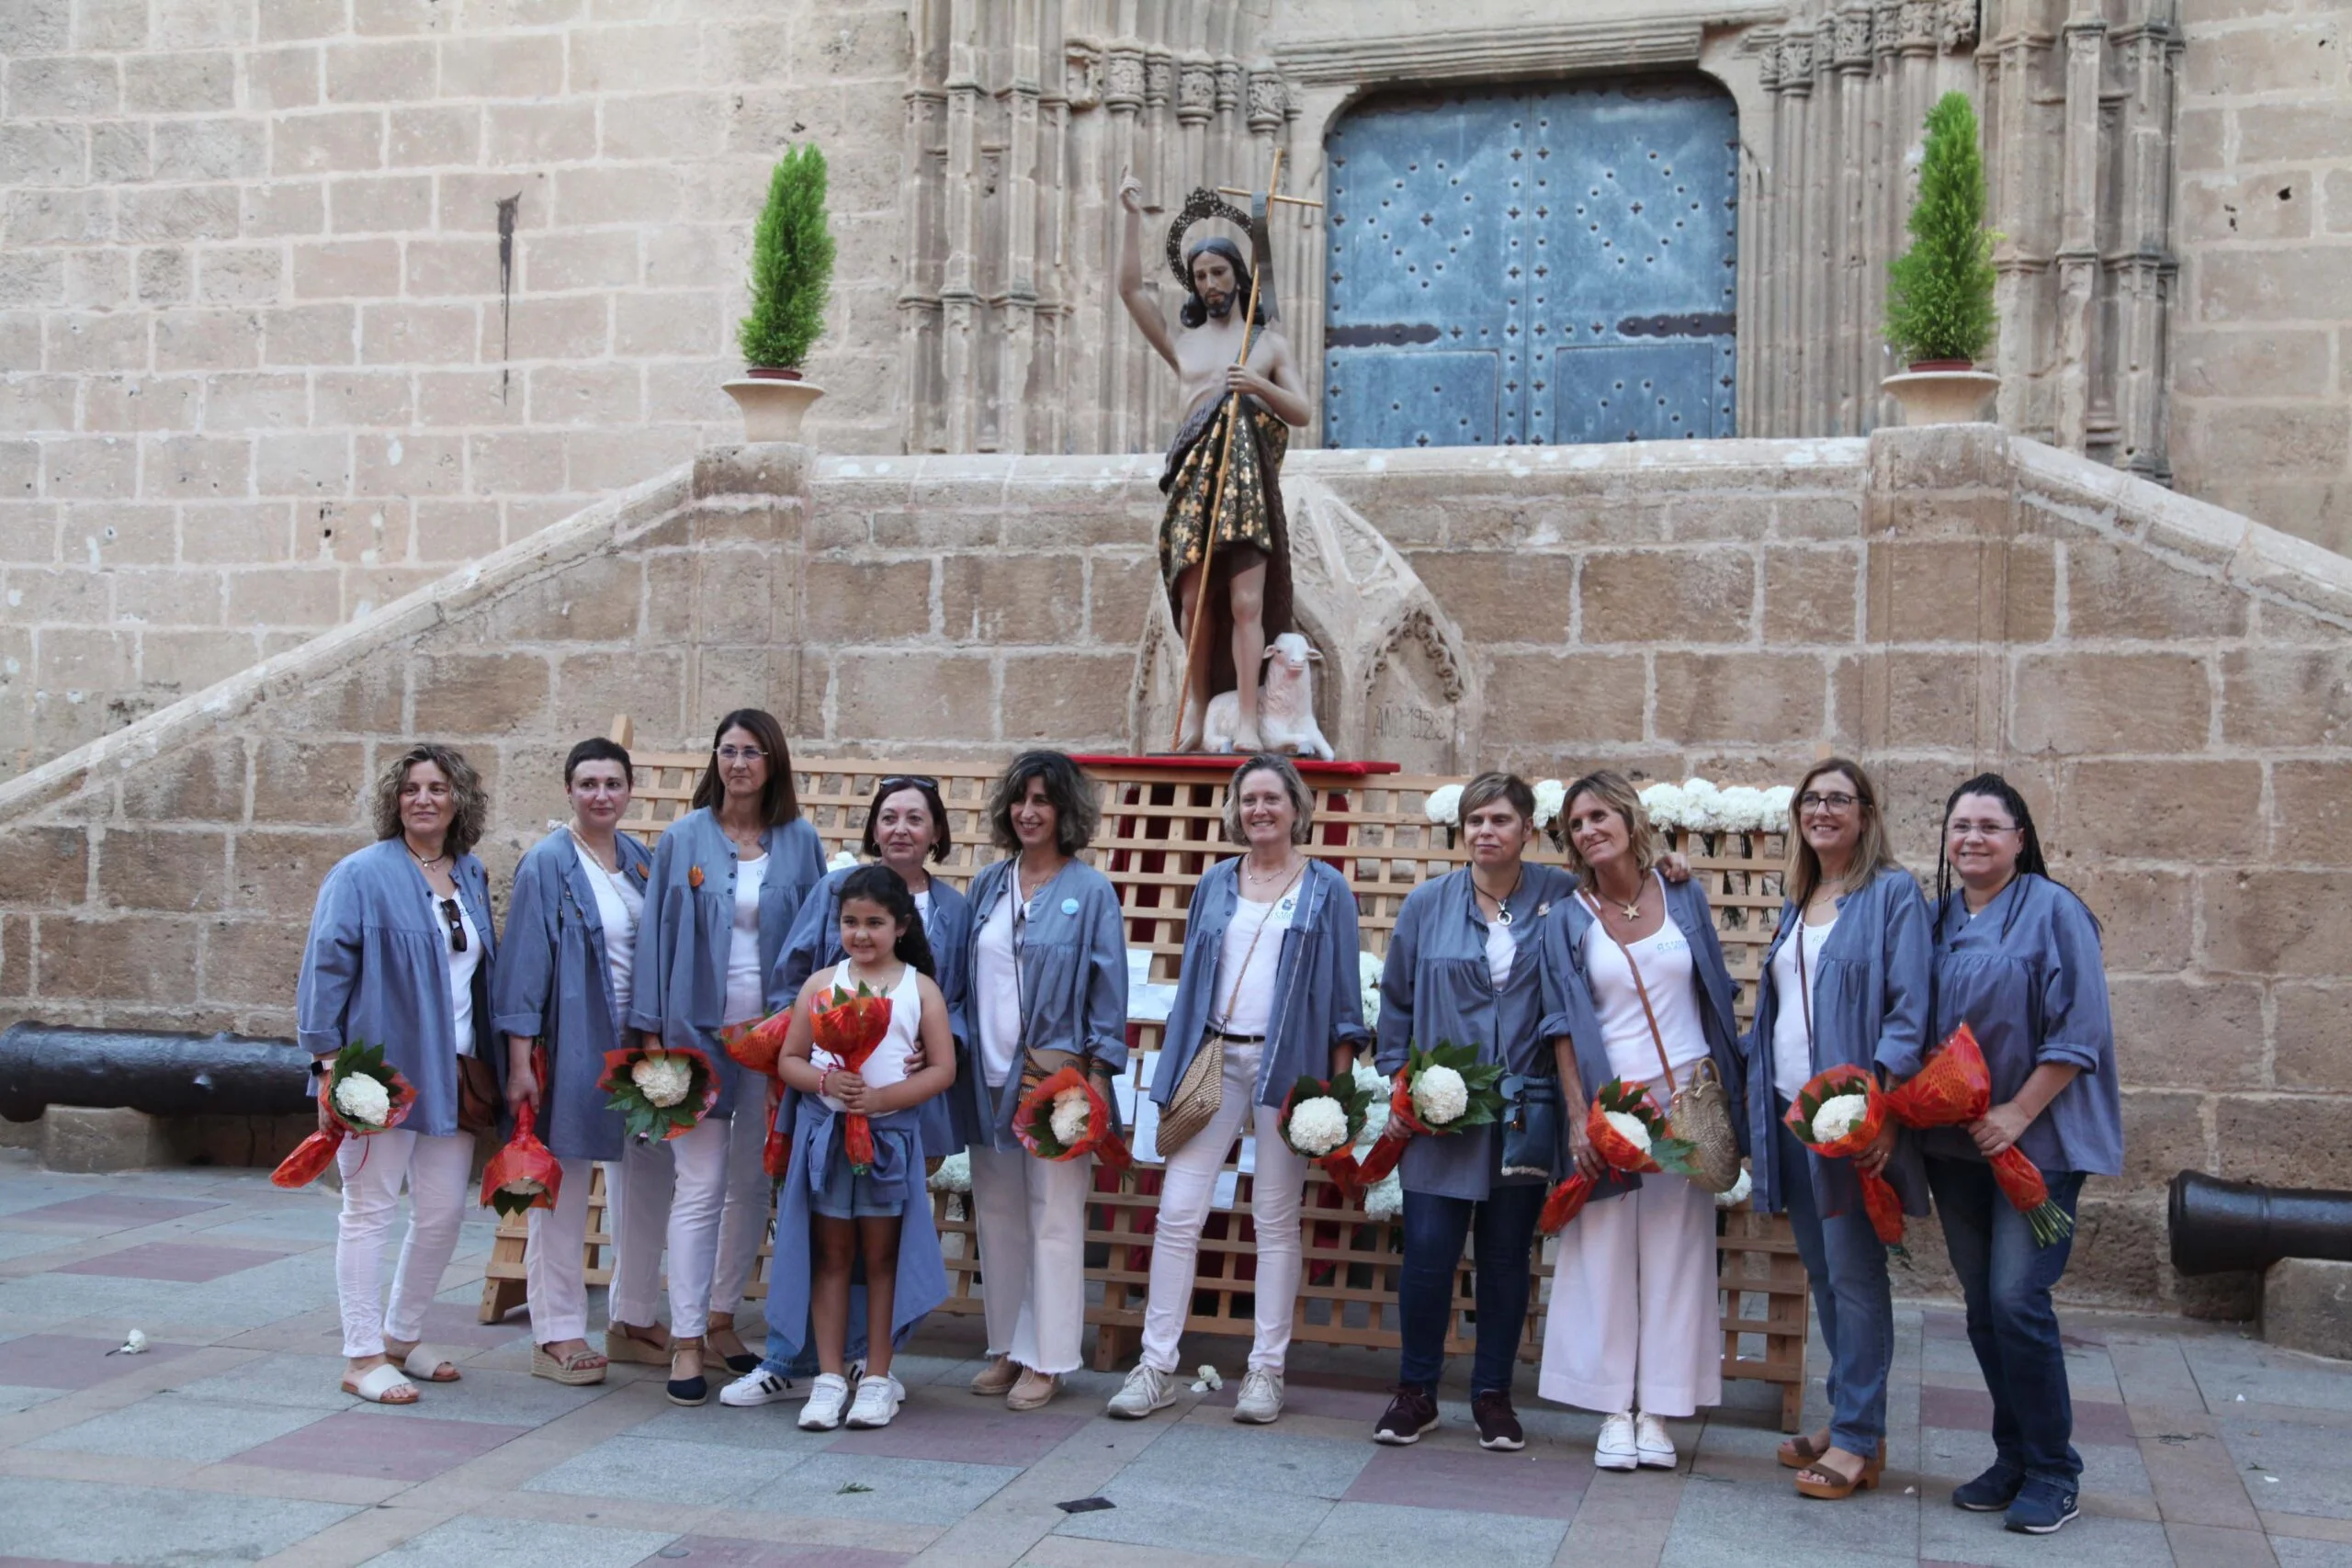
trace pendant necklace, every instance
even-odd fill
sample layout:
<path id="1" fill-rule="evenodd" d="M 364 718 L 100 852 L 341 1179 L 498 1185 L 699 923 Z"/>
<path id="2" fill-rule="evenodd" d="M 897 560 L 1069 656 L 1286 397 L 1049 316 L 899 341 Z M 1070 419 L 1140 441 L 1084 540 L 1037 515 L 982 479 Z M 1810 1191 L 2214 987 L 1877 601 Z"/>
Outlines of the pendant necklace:
<path id="1" fill-rule="evenodd" d="M 1645 879 L 1631 903 L 1619 903 L 1612 899 L 1624 919 L 1630 923 L 1639 919 L 1643 901 L 1645 896 L 1647 884 Z"/>
<path id="2" fill-rule="evenodd" d="M 1521 862 L 1512 886 L 1502 897 L 1495 898 L 1498 923 L 1508 929 L 1514 923 L 1512 911 L 1508 907 L 1508 898 L 1516 895 L 1523 884 L 1524 874 L 1524 865 Z M 1478 889 L 1474 880 L 1474 891 L 1479 892 L 1482 897 L 1495 897 Z"/>

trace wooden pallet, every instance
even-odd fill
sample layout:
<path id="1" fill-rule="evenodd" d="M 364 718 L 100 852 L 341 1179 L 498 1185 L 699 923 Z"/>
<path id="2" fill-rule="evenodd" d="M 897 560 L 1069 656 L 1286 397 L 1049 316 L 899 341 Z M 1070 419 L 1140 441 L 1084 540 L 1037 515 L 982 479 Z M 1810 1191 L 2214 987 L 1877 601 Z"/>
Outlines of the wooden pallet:
<path id="1" fill-rule="evenodd" d="M 1232 852 L 1220 828 L 1228 770 L 1126 759 L 1088 761 L 1104 818 L 1088 857 L 1118 888 L 1133 947 L 1150 951 L 1150 979 L 1172 984 L 1182 950 L 1187 897 L 1211 862 Z M 1319 801 L 1314 852 L 1343 871 L 1357 893 L 1364 948 L 1384 953 L 1403 898 L 1421 882 L 1466 863 L 1467 849 L 1448 844 L 1422 810 L 1429 793 L 1453 780 L 1303 765 Z M 1394 1349 L 1402 1227 L 1342 1205 L 1337 1190 L 1317 1171 L 1308 1178 L 1304 1268 L 1293 1337 L 1306 1342 Z M 1719 1263 L 1725 1338 L 1723 1375 L 1781 1384 L 1784 1429 L 1794 1430 L 1803 1393 L 1807 1294 L 1785 1216 L 1726 1215 Z M 936 874 L 961 886 L 990 858 L 984 801 L 1000 766 L 973 761 L 795 760 L 800 803 L 829 853 L 857 850 L 867 803 L 880 778 L 903 772 L 935 777 L 948 807 L 955 848 Z M 1087 1317 L 1097 1327 L 1094 1363 L 1108 1370 L 1134 1353 L 1139 1339 L 1159 1169 L 1141 1164 L 1116 1183 L 1101 1179 L 1089 1216 L 1090 1277 L 1102 1287 Z M 1779 835 L 1726 835 L 1679 844 L 1705 885 L 1745 1018 L 1781 902 L 1781 840 Z M 1233 1209 L 1214 1212 L 1203 1238 L 1189 1332 L 1247 1334 L 1251 1330 L 1250 1178 L 1241 1176 Z M 704 753 L 632 750 L 639 782 L 627 829 L 650 841 L 685 810 L 707 760 Z M 947 1313 L 979 1312 L 979 1266 L 967 1204 L 933 1194 L 950 1281 Z M 503 1222 L 487 1270 L 481 1318 L 492 1322 L 524 1303 L 524 1224 Z M 1539 1248 L 1522 1357 L 1537 1356 L 1551 1271 L 1549 1245 Z M 590 1208 L 589 1281 L 607 1283 L 602 1169 Z M 1466 1262 L 1458 1280 L 1449 1352 L 1467 1350 L 1472 1275 Z M 1159 1047 L 1159 1024 L 1132 1022 L 1129 1043 L 1137 1056 Z M 770 1250 L 764 1243 L 751 1295 L 763 1297 Z M 615 722 L 614 737 L 629 744 L 634 728 L 624 716 Z M 1562 857 L 1546 843 L 1532 858 L 1556 864 Z"/>

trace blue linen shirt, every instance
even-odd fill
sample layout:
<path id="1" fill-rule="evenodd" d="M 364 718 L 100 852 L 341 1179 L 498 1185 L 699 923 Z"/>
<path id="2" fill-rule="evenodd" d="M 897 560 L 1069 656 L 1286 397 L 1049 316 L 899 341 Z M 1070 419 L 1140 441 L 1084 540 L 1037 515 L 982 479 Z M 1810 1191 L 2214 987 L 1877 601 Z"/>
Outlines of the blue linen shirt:
<path id="1" fill-rule="evenodd" d="M 1342 874 L 1326 863 L 1311 860 L 1300 880 L 1294 914 L 1282 937 L 1274 969 L 1274 988 L 1256 1093 L 1257 1103 L 1279 1108 L 1301 1077 L 1326 1077 L 1331 1045 L 1342 1043 L 1359 1054 L 1372 1036 L 1363 1022 L 1358 909 L 1352 890 Z M 1184 952 L 1150 1091 L 1154 1102 L 1167 1105 L 1203 1042 L 1211 1016 L 1224 1002 L 1235 981 L 1219 974 L 1224 940 L 1239 903 L 1238 857 L 1209 866 L 1197 884 L 1189 905 Z"/>
<path id="2" fill-rule="evenodd" d="M 2029 1126 L 2017 1145 L 2048 1177 L 2065 1170 L 2116 1177 L 2121 1173 L 2123 1144 L 2109 999 L 2098 923 L 2077 895 L 2043 876 L 2019 875 L 1972 917 L 1958 888 L 1930 913 L 1934 962 L 1933 1037 L 1939 1041 L 1962 1021 L 1969 1023 L 1987 1060 L 1996 1105 L 2013 1098 L 2035 1067 L 2046 1061 L 2075 1066 L 2081 1071 Z M 1942 1157 L 1982 1159 L 1965 1129 L 1930 1129 L 1920 1135 L 1925 1153 Z"/>
<path id="3" fill-rule="evenodd" d="M 1545 1009 L 1539 1028 L 1546 1043 L 1564 1036 L 1571 1041 L 1580 1082 L 1565 1109 L 1567 1117 L 1582 1118 L 1594 1097 L 1613 1077 L 1585 960 L 1586 934 L 1599 922 L 1587 903 L 1571 894 L 1545 933 L 1540 953 Z M 1692 956 L 1691 981 L 1697 1011 L 1712 1060 L 1731 1099 L 1734 1129 L 1744 1153 L 1751 1138 L 1742 1103 L 1747 1079 L 1734 1013 L 1734 987 L 1702 884 L 1695 878 L 1682 883 L 1664 883 L 1666 914 L 1684 938 Z M 1595 1201 L 1614 1197 L 1640 1186 L 1639 1176 L 1611 1172 L 1605 1175 L 1594 1193 Z"/>
<path id="4" fill-rule="evenodd" d="M 666 829 L 654 852 L 633 974 L 629 1027 L 660 1035 L 669 1049 L 698 1049 L 712 1060 L 722 1091 L 710 1114 L 729 1117 L 742 1071 L 717 1042 L 724 1012 L 739 852 L 707 807 L 684 815 Z M 803 818 L 764 830 L 762 840 L 768 857 L 759 900 L 759 973 L 770 977 L 802 900 L 824 874 L 822 848 L 814 828 Z M 791 999 L 774 996 L 772 983 L 765 1005 L 771 1011 Z M 692 885 L 698 868 L 702 886 Z"/>
<path id="5" fill-rule="evenodd" d="M 1501 1063 L 1509 1073 L 1544 1075 L 1551 1072 L 1549 1037 L 1544 1032 L 1539 952 L 1566 914 L 1575 883 L 1560 868 L 1527 863 L 1519 888 L 1506 901 L 1518 950 L 1503 987 L 1494 986 L 1487 956 L 1487 923 L 1474 894 L 1470 867 L 1460 868 L 1416 886 L 1399 909 L 1383 968 L 1375 1064 L 1392 1078 L 1416 1048 L 1426 1051 L 1442 1043 L 1476 1046 L 1479 1063 Z M 1399 1182 L 1408 1191 L 1483 1201 L 1499 1177 L 1500 1141 L 1491 1124 L 1442 1136 L 1417 1136 L 1408 1144 L 1399 1165 Z"/>
<path id="6" fill-rule="evenodd" d="M 1908 871 L 1891 866 L 1881 869 L 1869 884 L 1837 899 L 1837 920 L 1819 953 L 1817 979 L 1811 988 L 1813 1075 L 1838 1066 L 1875 1067 L 1890 1085 L 1916 1075 L 1924 1061 L 1932 961 L 1927 906 L 1916 879 Z M 1756 1210 L 1768 1213 L 1784 1211 L 1787 1173 L 1779 1167 L 1773 1040 L 1780 1009 L 1804 1005 L 1801 998 L 1781 996 L 1771 963 L 1784 943 L 1792 940 L 1802 915 L 1793 904 L 1784 903 L 1775 934 L 1764 957 L 1754 1024 L 1744 1042 L 1751 1093 L 1747 1108 Z M 1825 1159 L 1807 1152 L 1806 1160 L 1820 1214 L 1835 1216 L 1856 1211 L 1861 1189 L 1850 1159 Z M 1925 1215 L 1930 1206 L 1915 1134 L 1901 1131 L 1884 1174 L 1908 1213 Z"/>
<path id="7" fill-rule="evenodd" d="M 559 1159 L 610 1159 L 621 1157 L 623 1118 L 605 1107 L 606 1094 L 598 1086 L 604 1072 L 604 1055 L 623 1044 L 623 1030 L 612 987 L 608 949 L 596 894 L 569 829 L 558 829 L 526 853 L 515 871 L 492 996 L 493 1024 L 503 1055 L 505 1035 L 537 1037 L 546 1043 L 549 1059 L 538 1134 Z M 627 833 L 616 833 L 616 859 L 621 874 L 643 891 L 652 856 L 641 842 Z"/>
<path id="8" fill-rule="evenodd" d="M 448 1136 L 458 1132 L 454 1005 L 448 973 L 449 931 L 433 901 L 435 896 L 402 840 L 391 837 L 354 852 L 333 866 L 320 888 L 297 984 L 298 1039 L 302 1049 L 315 1055 L 332 1055 L 354 1042 L 384 1047 L 384 1059 L 414 1087 L 417 1097 L 402 1128 L 429 1135 Z M 490 998 L 498 942 L 488 898 L 487 874 L 480 860 L 469 853 L 455 859 L 451 876 L 483 949 L 474 982 L 474 1048 L 503 1083 L 503 1054 L 495 1049 Z"/>
<path id="9" fill-rule="evenodd" d="M 1032 898 L 1019 949 L 1018 976 L 1022 1034 L 1013 1069 L 989 1100 L 977 1033 L 979 999 L 975 994 L 967 1001 L 975 1032 L 960 1050 L 953 1097 L 956 1134 L 964 1144 L 1008 1151 L 1021 1146 L 1011 1130 L 1021 1082 L 1020 1052 L 1034 1048 L 1076 1052 L 1098 1058 L 1117 1074 L 1126 1068 L 1127 976 L 1124 925 L 1116 891 L 1104 874 L 1072 859 Z M 970 885 L 966 969 L 969 987 L 978 986 L 978 950 L 980 930 L 1002 897 L 1016 896 L 1012 858 L 983 867 Z"/>

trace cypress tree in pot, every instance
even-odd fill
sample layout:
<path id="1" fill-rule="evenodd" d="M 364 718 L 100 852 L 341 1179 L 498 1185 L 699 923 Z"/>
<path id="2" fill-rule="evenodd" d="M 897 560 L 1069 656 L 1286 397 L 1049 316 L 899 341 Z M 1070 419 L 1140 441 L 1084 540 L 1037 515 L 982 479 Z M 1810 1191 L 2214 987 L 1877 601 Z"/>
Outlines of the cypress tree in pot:
<path id="1" fill-rule="evenodd" d="M 1993 341 L 1996 325 L 1992 233 L 1985 227 L 1986 191 L 1976 115 L 1966 95 L 1954 91 L 1938 100 L 1927 116 L 1918 191 L 1908 222 L 1912 243 L 1891 265 L 1885 337 L 1907 372 L 1885 378 L 1884 389 L 1901 402 L 1907 424 L 1973 421 L 1999 383 L 1996 377 L 1974 368 L 1974 361 Z"/>
<path id="2" fill-rule="evenodd" d="M 745 377 L 724 384 L 744 412 L 748 440 L 797 442 L 807 408 L 823 390 L 804 378 L 800 367 L 810 346 L 822 333 L 836 246 L 826 226 L 827 167 L 822 152 L 812 143 L 788 149 L 773 172 L 766 203 L 755 228 L 750 265 L 750 310 L 739 326 L 738 342 L 748 366 Z"/>

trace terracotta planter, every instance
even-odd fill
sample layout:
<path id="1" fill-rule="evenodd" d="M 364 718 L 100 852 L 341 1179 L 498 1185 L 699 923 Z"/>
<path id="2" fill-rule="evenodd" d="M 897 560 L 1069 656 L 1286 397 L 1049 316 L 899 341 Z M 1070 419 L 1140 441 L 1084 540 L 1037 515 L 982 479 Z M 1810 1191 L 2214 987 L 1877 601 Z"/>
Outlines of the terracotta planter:
<path id="1" fill-rule="evenodd" d="M 797 370 L 761 367 L 749 369 L 744 377 L 723 383 L 723 389 L 736 400 L 744 416 L 748 443 L 801 442 L 803 419 L 809 406 L 824 394 L 823 389 L 803 378 Z"/>
<path id="2" fill-rule="evenodd" d="M 1899 402 L 1906 426 L 1977 423 L 1986 418 L 1986 408 L 2000 383 L 1998 376 L 1973 368 L 1970 361 L 1916 361 L 1906 372 L 1883 378 L 1882 389 Z"/>

